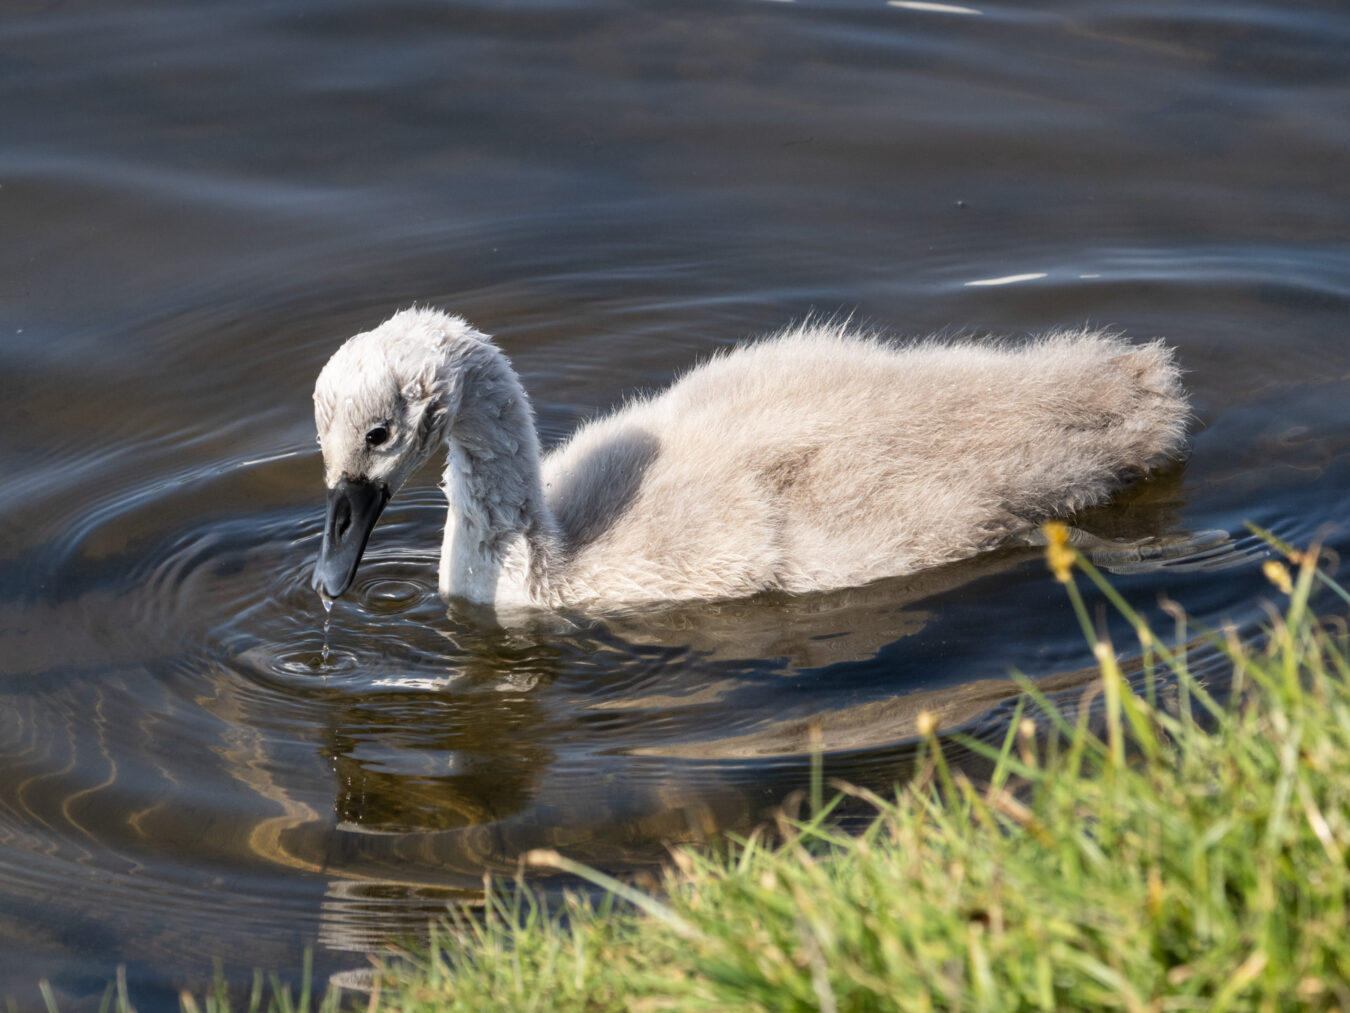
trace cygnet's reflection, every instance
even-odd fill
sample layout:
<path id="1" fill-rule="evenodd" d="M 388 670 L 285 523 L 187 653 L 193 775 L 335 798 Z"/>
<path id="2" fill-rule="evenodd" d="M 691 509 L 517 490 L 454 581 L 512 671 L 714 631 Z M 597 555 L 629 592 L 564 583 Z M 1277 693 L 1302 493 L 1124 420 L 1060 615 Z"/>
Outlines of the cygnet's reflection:
<path id="1" fill-rule="evenodd" d="M 671 844 L 703 841 L 725 832 L 748 833 L 808 781 L 813 749 L 823 749 L 825 775 L 886 793 L 913 769 L 920 713 L 932 714 L 944 730 L 962 729 L 987 742 L 1002 739 L 1022 688 L 1007 678 L 945 679 L 935 688 L 922 687 L 907 673 L 873 673 L 866 697 L 816 690 L 815 709 L 789 705 L 790 688 L 806 678 L 827 686 L 832 673 L 891 664 L 889 648 L 924 629 L 947 593 L 982 580 L 1019 583 L 1018 569 L 1039 564 L 1039 549 L 1007 549 L 913 576 L 828 594 L 714 603 L 594 617 L 549 615 L 522 629 L 493 626 L 490 617 L 453 609 L 437 622 L 402 612 L 413 595 L 368 611 L 368 629 L 345 630 L 362 665 L 323 695 L 320 758 L 334 776 L 330 814 L 311 811 L 269 838 L 273 859 L 322 871 L 329 883 L 322 909 L 326 946 L 364 950 L 418 931 L 440 906 L 481 898 L 483 875 L 512 879 L 523 852 L 553 847 L 584 863 L 622 874 L 662 863 Z M 1083 516 L 1076 524 L 1123 551 L 1176 529 L 1180 468 L 1145 483 L 1114 513 Z M 1093 668 L 1040 675 L 1036 682 L 1069 710 L 1092 698 Z M 986 760 L 956 748 L 952 759 L 978 779 Z"/>

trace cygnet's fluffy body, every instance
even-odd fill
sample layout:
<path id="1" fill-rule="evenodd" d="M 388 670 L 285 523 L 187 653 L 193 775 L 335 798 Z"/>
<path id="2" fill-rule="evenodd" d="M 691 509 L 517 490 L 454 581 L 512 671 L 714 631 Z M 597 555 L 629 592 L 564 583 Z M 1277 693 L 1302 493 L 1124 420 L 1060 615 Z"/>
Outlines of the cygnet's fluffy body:
<path id="1" fill-rule="evenodd" d="M 502 351 L 461 319 L 431 309 L 411 309 L 344 343 L 321 373 L 314 397 L 330 504 L 315 586 L 333 597 L 347 589 L 378 511 L 413 469 L 440 447 L 448 455 L 443 485 L 450 502 L 438 583 L 442 596 L 502 607 L 606 607 L 653 601 L 742 596 L 769 589 L 799 592 L 855 585 L 960 559 L 1024 535 L 1040 522 L 1100 502 L 1125 482 L 1179 452 L 1188 406 L 1170 350 L 1159 341 L 1138 346 L 1101 331 L 1060 332 L 1021 344 L 960 341 L 897 345 L 849 332 L 844 324 L 811 323 L 713 357 L 661 392 L 592 422 L 542 458 L 527 397 Z"/>

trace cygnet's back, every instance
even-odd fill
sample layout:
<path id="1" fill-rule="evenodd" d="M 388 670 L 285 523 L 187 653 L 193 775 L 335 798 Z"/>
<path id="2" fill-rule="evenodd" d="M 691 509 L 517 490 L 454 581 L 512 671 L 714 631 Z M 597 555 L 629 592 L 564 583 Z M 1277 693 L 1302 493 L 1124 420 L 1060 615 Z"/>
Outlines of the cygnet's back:
<path id="1" fill-rule="evenodd" d="M 734 596 L 771 588 L 798 591 L 853 585 L 966 557 L 1026 532 L 1039 522 L 1099 502 L 1120 485 L 1180 451 L 1188 409 L 1171 351 L 1160 342 L 1135 346 L 1104 332 L 1058 333 L 1023 345 L 933 342 L 900 347 L 848 334 L 837 325 L 810 325 L 714 358 L 691 371 L 668 390 L 588 425 L 542 461 L 546 496 L 561 538 L 552 580 L 557 600 L 574 602 Z"/>

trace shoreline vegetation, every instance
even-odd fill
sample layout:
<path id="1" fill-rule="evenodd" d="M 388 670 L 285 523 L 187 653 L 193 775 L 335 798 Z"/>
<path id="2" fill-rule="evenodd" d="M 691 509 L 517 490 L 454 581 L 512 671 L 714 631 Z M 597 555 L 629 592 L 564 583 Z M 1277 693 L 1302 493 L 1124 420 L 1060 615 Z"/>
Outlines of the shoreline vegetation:
<path id="1" fill-rule="evenodd" d="M 1066 589 L 1101 671 L 1096 703 L 1062 713 L 1029 682 L 1004 741 L 993 745 L 942 731 L 925 720 L 918 772 L 889 798 L 814 778 L 806 819 L 780 818 L 778 829 L 718 848 L 676 850 L 660 891 L 644 892 L 549 852 L 532 852 L 525 861 L 578 875 L 602 889 L 599 901 L 575 894 L 549 911 L 524 882 L 494 886 L 484 913 L 452 913 L 421 953 L 401 955 L 376 966 L 370 994 L 291 992 L 279 984 L 230 997 L 223 988 L 181 1001 L 188 1011 L 354 1009 L 389 1011 L 936 1010 L 1350 1010 L 1350 664 L 1345 615 L 1350 596 L 1326 571 L 1318 549 L 1301 552 L 1265 534 L 1277 555 L 1263 565 L 1275 600 L 1263 637 L 1244 644 L 1233 630 L 1197 630 L 1177 608 L 1173 637 L 1159 635 L 1068 542 L 1067 528 L 1046 525 L 1049 568 Z M 1094 587 L 1134 630 L 1120 654 L 1091 617 L 1078 582 Z M 1225 654 L 1230 674 L 1215 696 L 1187 669 L 1187 647 L 1198 640 Z M 978 784 L 943 759 L 943 738 L 984 755 L 993 773 Z M 840 802 L 869 804 L 877 814 L 860 834 L 838 826 Z M 109 1008 L 133 1009 L 123 986 L 109 991 Z M 1131 657 L 1128 680 L 1119 654 Z"/>

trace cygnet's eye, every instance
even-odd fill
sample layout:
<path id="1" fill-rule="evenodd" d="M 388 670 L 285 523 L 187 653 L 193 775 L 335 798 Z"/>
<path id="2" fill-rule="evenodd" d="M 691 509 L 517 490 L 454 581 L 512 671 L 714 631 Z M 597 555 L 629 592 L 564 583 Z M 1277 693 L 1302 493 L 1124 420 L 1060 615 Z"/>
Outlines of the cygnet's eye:
<path id="1" fill-rule="evenodd" d="M 386 425 L 380 424 L 370 429 L 365 436 L 365 442 L 368 447 L 377 447 L 385 443 L 389 436 L 389 431 Z"/>

